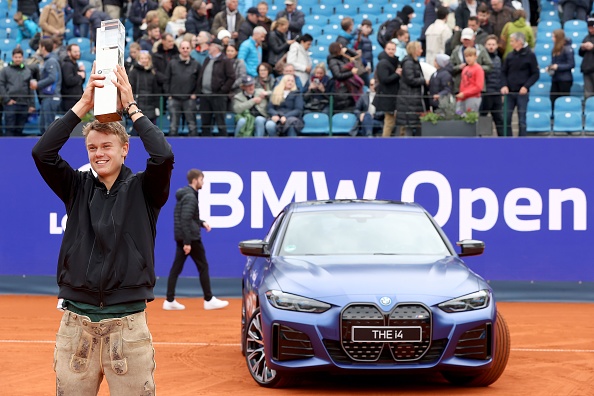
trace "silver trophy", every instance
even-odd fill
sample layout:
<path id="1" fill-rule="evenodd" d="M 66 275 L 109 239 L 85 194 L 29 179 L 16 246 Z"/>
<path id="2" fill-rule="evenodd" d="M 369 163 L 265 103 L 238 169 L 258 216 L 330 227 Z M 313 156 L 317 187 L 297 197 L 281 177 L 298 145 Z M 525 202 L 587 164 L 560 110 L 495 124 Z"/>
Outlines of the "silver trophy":
<path id="1" fill-rule="evenodd" d="M 94 91 L 94 115 L 97 120 L 103 123 L 108 122 L 121 121 L 121 115 L 117 112 L 118 96 L 117 87 L 113 84 L 112 80 L 117 80 L 116 76 L 114 72 L 118 64 L 123 67 L 124 63 L 125 35 L 125 28 L 118 18 L 101 22 L 101 27 L 97 29 L 96 40 L 96 73 L 101 74 L 106 76 L 103 88 L 96 88 Z"/>

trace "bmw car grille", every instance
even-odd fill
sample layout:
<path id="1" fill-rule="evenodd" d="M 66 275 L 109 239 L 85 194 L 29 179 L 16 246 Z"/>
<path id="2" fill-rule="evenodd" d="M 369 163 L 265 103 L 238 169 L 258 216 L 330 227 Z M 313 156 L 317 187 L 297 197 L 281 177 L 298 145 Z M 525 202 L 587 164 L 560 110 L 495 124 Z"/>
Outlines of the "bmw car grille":
<path id="1" fill-rule="evenodd" d="M 400 304 L 393 308 L 391 312 L 386 314 L 373 304 L 354 304 L 346 307 L 341 313 L 341 342 L 342 348 L 348 357 L 354 361 L 365 362 L 378 362 L 387 348 L 393 361 L 411 362 L 421 359 L 427 352 L 431 345 L 431 311 L 421 304 Z M 353 326 L 368 326 L 381 328 L 386 326 L 397 327 L 421 327 L 421 339 L 417 342 L 358 342 L 352 341 Z"/>
<path id="2" fill-rule="evenodd" d="M 465 332 L 460 338 L 456 346 L 455 355 L 457 357 L 469 359 L 486 360 L 491 357 L 491 335 L 492 327 L 491 323 L 487 323 Z"/>
<path id="3" fill-rule="evenodd" d="M 284 361 L 308 358 L 314 356 L 312 344 L 308 336 L 304 333 L 286 326 L 275 323 L 272 327 L 273 357 L 275 360 Z"/>

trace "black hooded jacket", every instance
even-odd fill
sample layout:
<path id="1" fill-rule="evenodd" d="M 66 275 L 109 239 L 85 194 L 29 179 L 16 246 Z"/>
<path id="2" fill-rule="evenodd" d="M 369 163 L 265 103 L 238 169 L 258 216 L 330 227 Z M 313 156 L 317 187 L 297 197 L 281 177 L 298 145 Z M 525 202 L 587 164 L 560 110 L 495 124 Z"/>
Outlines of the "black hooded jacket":
<path id="1" fill-rule="evenodd" d="M 75 170 L 60 156 L 59 152 L 80 120 L 71 109 L 61 118 L 53 122 L 33 148 L 32 154 L 39 172 L 48 185 L 64 203 L 68 219 L 60 250 L 57 269 L 57 281 L 60 289 L 57 297 L 101 307 L 144 300 L 154 300 L 153 290 L 156 280 L 154 266 L 154 253 L 157 219 L 169 196 L 170 179 L 174 161 L 173 153 L 162 132 L 145 117 L 141 117 L 133 123 L 150 157 L 144 171 L 135 174 L 123 164 L 117 179 L 109 190 L 92 172 Z"/>
<path id="2" fill-rule="evenodd" d="M 198 200 L 198 192 L 188 185 L 177 190 L 176 195 L 177 202 L 174 211 L 174 237 L 176 241 L 181 242 L 185 245 L 190 245 L 192 241 L 201 240 L 201 228 L 204 222 L 200 218 Z"/>
<path id="3" fill-rule="evenodd" d="M 382 52 L 378 56 L 379 61 L 376 70 L 376 94 L 373 103 L 377 111 L 392 113 L 396 110 L 396 101 L 399 88 L 400 76 L 395 72 L 399 65 L 399 61 L 396 56 L 390 57 L 386 52 Z"/>

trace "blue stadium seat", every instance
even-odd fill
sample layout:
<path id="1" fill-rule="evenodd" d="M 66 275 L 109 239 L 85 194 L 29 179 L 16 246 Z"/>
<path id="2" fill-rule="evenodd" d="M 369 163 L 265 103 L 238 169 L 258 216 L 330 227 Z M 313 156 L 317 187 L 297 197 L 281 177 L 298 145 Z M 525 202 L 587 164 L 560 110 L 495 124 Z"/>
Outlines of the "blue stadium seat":
<path id="1" fill-rule="evenodd" d="M 594 112 L 587 112 L 585 116 L 585 121 L 584 130 L 585 134 L 591 135 L 594 134 Z"/>
<path id="2" fill-rule="evenodd" d="M 544 0 L 540 1 L 541 11 L 541 21 L 542 19 L 542 15 L 545 11 L 548 12 L 553 11 L 557 17 L 558 19 L 557 10 L 557 6 L 556 2 Z"/>
<path id="3" fill-rule="evenodd" d="M 537 42 L 534 49 L 534 52 L 537 57 L 542 56 L 551 56 L 552 52 L 552 43 L 546 42 Z"/>
<path id="4" fill-rule="evenodd" d="M 322 27 L 323 33 L 323 34 L 327 35 L 332 34 L 337 36 L 338 34 L 342 32 L 342 27 L 341 29 L 340 23 L 331 23 Z"/>
<path id="5" fill-rule="evenodd" d="M 391 2 L 391 3 L 384 5 L 384 13 L 391 13 L 395 15 L 396 15 L 397 12 L 400 11 L 404 4 L 402 6 L 397 2 Z"/>
<path id="6" fill-rule="evenodd" d="M 551 77 L 545 69 L 545 66 L 549 66 L 547 65 L 540 65 L 540 72 L 539 81 L 551 83 Z"/>
<path id="7" fill-rule="evenodd" d="M 539 79 L 539 81 L 532 86 L 529 91 L 530 97 L 535 96 L 547 97 L 547 99 L 550 95 L 551 86 L 551 82 L 549 81 L 543 81 Z"/>
<path id="8" fill-rule="evenodd" d="M 229 112 L 225 114 L 225 120 L 228 134 L 230 135 L 234 135 L 235 127 L 235 113 Z"/>
<path id="9" fill-rule="evenodd" d="M 326 135 L 329 131 L 329 118 L 327 114 L 314 112 L 305 114 L 303 118 L 305 126 L 301 132 L 301 134 L 322 134 Z"/>
<path id="10" fill-rule="evenodd" d="M 348 16 L 354 18 L 358 15 L 359 11 L 357 7 L 355 5 L 345 4 L 335 5 L 335 12 L 337 15 Z M 328 2 L 324 0 L 324 4 L 328 4 Z"/>
<path id="11" fill-rule="evenodd" d="M 548 113 L 550 117 L 552 111 L 551 100 L 547 97 L 533 96 L 531 91 L 528 104 L 527 111 L 532 112 Z"/>
<path id="12" fill-rule="evenodd" d="M 570 96 L 563 96 L 556 99 L 554 104 L 555 112 L 559 111 L 564 112 L 579 112 L 581 115 L 582 109 L 582 99 Z"/>
<path id="13" fill-rule="evenodd" d="M 584 20 L 570 20 L 564 23 L 563 29 L 567 37 L 571 38 L 575 43 L 576 39 L 579 44 L 582 40 L 588 33 L 587 22 Z"/>
<path id="14" fill-rule="evenodd" d="M 325 35 L 321 35 L 317 36 L 316 41 L 315 39 L 316 46 L 324 47 L 328 47 L 331 43 L 335 42 L 337 37 L 335 34 L 323 34 Z"/>
<path id="15" fill-rule="evenodd" d="M 584 97 L 584 84 L 579 82 L 574 81 L 571 88 L 570 95 L 576 97 L 580 98 L 580 99 Z"/>
<path id="16" fill-rule="evenodd" d="M 30 49 L 29 40 L 30 39 L 24 39 L 17 45 L 19 45 L 24 52 L 25 52 Z"/>
<path id="17" fill-rule="evenodd" d="M 12 57 L 12 51 L 16 46 L 17 44 L 16 39 L 14 39 L 5 38 L 0 40 L 0 52 L 2 55 L 2 59 L 6 61 L 6 60 L 10 61 Z"/>
<path id="18" fill-rule="evenodd" d="M 541 11 L 540 18 L 540 22 L 553 21 L 559 21 L 559 15 L 557 10 L 555 8 L 554 10 L 548 9 L 544 9 Z"/>
<path id="19" fill-rule="evenodd" d="M 551 123 L 550 112 L 537 112 L 527 111 L 526 119 L 527 125 L 527 133 L 551 133 Z"/>
<path id="20" fill-rule="evenodd" d="M 86 52 L 90 52 L 91 48 L 91 42 L 89 38 L 83 37 L 73 37 L 68 40 L 68 45 L 72 44 L 76 44 L 80 47 L 81 55 Z"/>
<path id="21" fill-rule="evenodd" d="M 550 65 L 551 63 L 551 56 L 550 54 L 548 55 L 537 55 L 537 59 L 538 63 L 541 68 L 544 68 Z"/>
<path id="22" fill-rule="evenodd" d="M 555 110 L 554 115 L 553 130 L 555 132 L 568 133 L 583 132 L 582 118 L 582 112 L 561 111 Z"/>
<path id="23" fill-rule="evenodd" d="M 320 3 L 326 5 L 326 6 L 335 7 L 343 5 L 343 0 L 321 0 Z"/>
<path id="24" fill-rule="evenodd" d="M 163 133 L 167 135 L 169 133 L 170 127 L 170 117 L 168 112 L 165 113 L 167 114 L 164 114 L 158 117 L 156 121 L 156 125 L 160 128 Z"/>
<path id="25" fill-rule="evenodd" d="M 309 15 L 311 16 L 307 16 L 307 23 L 309 24 L 316 25 L 322 27 L 323 27 L 329 23 L 328 17 L 327 16 L 315 15 Z"/>
<path id="26" fill-rule="evenodd" d="M 312 7 L 311 8 L 310 15 L 317 15 L 329 17 L 334 15 L 334 7 L 332 6 L 327 6 L 324 4 L 320 4 L 320 5 Z"/>
<path id="27" fill-rule="evenodd" d="M 366 13 L 376 14 L 381 13 L 382 9 L 380 5 L 380 2 L 369 2 L 367 3 L 361 4 L 359 7 L 359 13 L 363 14 Z"/>
<path id="28" fill-rule="evenodd" d="M 584 107 L 584 112 L 585 114 L 594 113 L 594 96 L 593 96 L 586 99 Z M 594 128 L 594 125 L 591 125 L 592 128 Z"/>
<path id="29" fill-rule="evenodd" d="M 572 68 L 572 73 L 574 84 L 576 83 L 583 84 L 584 82 L 584 78 L 583 74 L 579 68 L 574 68 L 573 70 Z"/>
<path id="30" fill-rule="evenodd" d="M 305 25 L 302 31 L 305 34 L 309 34 L 315 39 L 320 35 L 322 34 L 322 28 L 319 26 L 311 24 L 307 25 Z"/>
<path id="31" fill-rule="evenodd" d="M 8 16 L 0 20 L 0 24 L 4 29 L 9 28 L 15 33 L 13 37 L 16 37 L 16 31 L 18 28 L 18 24 L 14 21 L 13 16 L 14 15 L 9 12 Z"/>
<path id="32" fill-rule="evenodd" d="M 562 28 L 561 23 L 557 20 L 547 20 L 545 21 L 539 22 L 537 26 L 537 29 L 539 33 L 544 32 L 546 31 L 551 32 L 557 29 L 561 29 Z"/>
<path id="33" fill-rule="evenodd" d="M 326 63 L 326 59 L 329 54 L 327 46 L 323 46 L 317 45 L 315 47 L 313 44 L 310 48 L 311 54 L 312 59 L 318 60 Z"/>
<path id="34" fill-rule="evenodd" d="M 352 128 L 357 124 L 357 120 L 356 116 L 352 113 L 338 113 L 333 115 L 332 120 L 332 134 L 349 134 Z"/>

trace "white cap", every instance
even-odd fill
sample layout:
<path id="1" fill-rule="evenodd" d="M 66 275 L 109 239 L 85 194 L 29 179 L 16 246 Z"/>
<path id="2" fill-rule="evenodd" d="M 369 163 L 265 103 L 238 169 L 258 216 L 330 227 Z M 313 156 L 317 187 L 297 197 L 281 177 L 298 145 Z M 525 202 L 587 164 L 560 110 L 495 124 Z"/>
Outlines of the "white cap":
<path id="1" fill-rule="evenodd" d="M 221 40 L 226 37 L 231 39 L 232 35 L 228 30 L 222 29 L 224 30 L 219 31 L 217 35 L 217 37 L 220 41 Z"/>
<path id="2" fill-rule="evenodd" d="M 475 32 L 470 28 L 464 28 L 462 31 L 461 36 L 461 40 L 467 39 L 472 40 L 476 39 L 475 38 Z"/>

